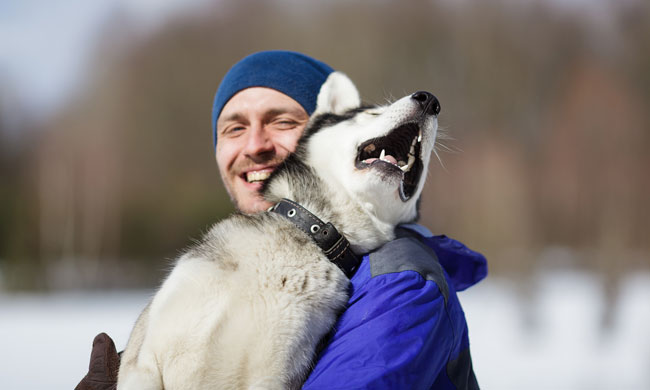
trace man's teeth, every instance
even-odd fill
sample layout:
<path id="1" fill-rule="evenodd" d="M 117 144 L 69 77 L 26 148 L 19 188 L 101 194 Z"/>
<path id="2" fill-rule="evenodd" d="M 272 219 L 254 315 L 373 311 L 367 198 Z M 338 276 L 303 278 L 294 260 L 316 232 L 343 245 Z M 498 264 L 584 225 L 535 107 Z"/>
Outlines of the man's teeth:
<path id="1" fill-rule="evenodd" d="M 263 181 L 270 177 L 271 173 L 270 171 L 253 171 L 246 174 L 246 178 L 247 182 L 251 183 L 257 181 Z"/>

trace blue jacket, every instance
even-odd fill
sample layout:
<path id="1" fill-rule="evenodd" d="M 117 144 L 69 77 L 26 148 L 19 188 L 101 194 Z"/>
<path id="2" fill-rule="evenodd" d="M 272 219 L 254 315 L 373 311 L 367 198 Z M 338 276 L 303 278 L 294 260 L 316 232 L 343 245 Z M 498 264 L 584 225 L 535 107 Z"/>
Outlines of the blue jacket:
<path id="1" fill-rule="evenodd" d="M 483 279 L 487 274 L 486 259 L 480 254 L 470 250 L 461 243 L 445 236 L 434 236 L 420 225 L 403 225 L 398 231 L 398 237 L 377 250 L 364 256 L 360 267 L 351 279 L 351 294 L 346 311 L 340 317 L 303 389 L 478 389 L 471 362 L 467 325 L 464 314 L 456 294 Z"/>

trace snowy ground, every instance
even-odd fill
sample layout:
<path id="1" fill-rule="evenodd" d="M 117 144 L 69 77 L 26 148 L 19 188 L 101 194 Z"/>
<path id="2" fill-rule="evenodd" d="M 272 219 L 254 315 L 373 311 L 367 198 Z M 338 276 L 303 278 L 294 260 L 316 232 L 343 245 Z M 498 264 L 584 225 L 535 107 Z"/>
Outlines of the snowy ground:
<path id="1" fill-rule="evenodd" d="M 594 279 L 583 274 L 560 273 L 546 275 L 539 279 L 531 302 L 517 298 L 518 290 L 504 282 L 490 280 L 460 294 L 469 324 L 473 358 L 477 375 L 483 389 L 516 389 L 563 390 L 567 389 L 614 390 L 650 390 L 650 275 L 646 274 L 628 277 L 624 283 L 614 315 L 614 320 L 610 329 L 602 329 L 604 303 L 601 285 Z"/>
<path id="2" fill-rule="evenodd" d="M 596 279 L 580 273 L 553 273 L 538 279 L 533 297 L 525 301 L 510 282 L 497 279 L 489 279 L 460 295 L 469 323 L 475 369 L 483 389 L 541 389 L 639 390 L 650 389 L 650 275 L 642 274 L 626 278 L 612 326 L 609 330 L 601 328 L 603 304 L 601 287 Z M 82 292 L 47 295 L 14 295 L 0 294 L 0 386 L 3 390 L 35 389 L 72 389 L 85 373 L 93 337 L 100 331 L 105 331 L 115 339 L 118 350 L 124 347 L 133 322 L 147 301 L 151 291 L 91 293 Z"/>

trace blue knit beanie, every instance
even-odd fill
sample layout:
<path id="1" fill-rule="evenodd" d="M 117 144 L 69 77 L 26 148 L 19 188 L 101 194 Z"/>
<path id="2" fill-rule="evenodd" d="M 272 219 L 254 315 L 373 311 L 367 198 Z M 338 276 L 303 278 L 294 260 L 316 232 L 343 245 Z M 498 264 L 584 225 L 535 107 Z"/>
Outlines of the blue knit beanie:
<path id="1" fill-rule="evenodd" d="M 217 121 L 224 106 L 236 93 L 250 87 L 266 87 L 274 89 L 287 95 L 297 101 L 310 116 L 316 108 L 317 97 L 322 85 L 334 70 L 325 63 L 300 53 L 288 51 L 264 51 L 249 55 L 234 65 L 223 78 L 215 95 L 212 112 L 212 121 L 214 144 L 216 148 L 217 140 Z"/>

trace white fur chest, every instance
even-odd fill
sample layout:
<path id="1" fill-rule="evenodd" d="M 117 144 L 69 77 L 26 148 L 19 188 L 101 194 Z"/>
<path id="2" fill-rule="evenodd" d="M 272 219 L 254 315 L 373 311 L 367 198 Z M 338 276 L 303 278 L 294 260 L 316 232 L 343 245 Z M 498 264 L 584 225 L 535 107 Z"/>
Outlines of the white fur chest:
<path id="1" fill-rule="evenodd" d="M 306 374 L 317 343 L 329 330 L 347 301 L 347 277 L 327 259 L 310 239 L 279 216 L 235 216 L 216 225 L 201 244 L 183 255 L 135 327 L 142 327 L 142 336 L 135 330 L 124 354 L 118 389 L 145 388 L 185 389 L 216 388 L 289 388 L 299 386 Z"/>

